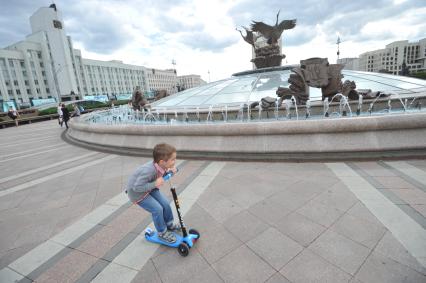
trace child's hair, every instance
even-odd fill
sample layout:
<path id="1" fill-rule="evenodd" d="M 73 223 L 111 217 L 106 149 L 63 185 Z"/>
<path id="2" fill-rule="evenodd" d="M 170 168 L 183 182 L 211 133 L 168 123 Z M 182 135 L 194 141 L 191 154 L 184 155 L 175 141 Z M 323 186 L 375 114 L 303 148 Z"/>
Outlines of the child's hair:
<path id="1" fill-rule="evenodd" d="M 169 160 L 172 155 L 172 154 L 176 152 L 176 148 L 174 146 L 164 143 L 160 144 L 158 144 L 154 147 L 153 152 L 153 156 L 154 162 L 158 163 L 160 160 L 164 160 L 165 161 Z"/>

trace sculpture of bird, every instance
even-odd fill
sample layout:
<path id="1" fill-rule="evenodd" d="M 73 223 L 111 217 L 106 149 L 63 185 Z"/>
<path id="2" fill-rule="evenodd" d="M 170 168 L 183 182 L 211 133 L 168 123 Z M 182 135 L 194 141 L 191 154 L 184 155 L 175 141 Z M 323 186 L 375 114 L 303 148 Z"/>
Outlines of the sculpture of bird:
<path id="1" fill-rule="evenodd" d="M 250 44 L 254 47 L 255 39 L 252 31 L 243 26 L 241 27 L 244 28 L 246 32 L 246 36 L 243 35 L 242 31 L 236 28 L 237 31 L 239 31 L 242 37 L 246 42 Z"/>
<path id="2" fill-rule="evenodd" d="M 295 27 L 296 23 L 296 19 L 290 20 L 283 20 L 279 25 L 278 22 L 280 10 L 279 12 L 278 10 L 276 22 L 275 26 L 271 26 L 266 24 L 262 22 L 258 22 L 254 21 L 251 25 L 252 31 L 261 33 L 267 40 L 268 45 L 269 44 L 276 44 L 281 36 L 282 32 L 287 29 L 291 29 Z"/>

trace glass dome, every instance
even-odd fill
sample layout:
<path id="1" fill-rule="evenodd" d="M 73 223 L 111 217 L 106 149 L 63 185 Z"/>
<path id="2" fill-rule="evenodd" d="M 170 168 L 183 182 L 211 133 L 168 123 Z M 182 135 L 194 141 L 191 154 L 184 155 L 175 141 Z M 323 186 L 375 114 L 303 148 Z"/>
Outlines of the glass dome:
<path id="1" fill-rule="evenodd" d="M 153 103 L 152 108 L 171 108 L 175 109 L 184 108 L 206 108 L 219 105 L 238 106 L 242 104 L 258 101 L 267 96 L 276 97 L 276 91 L 279 86 L 284 87 L 289 87 L 288 79 L 294 66 L 285 66 L 283 67 L 273 68 L 242 72 L 235 74 L 230 78 L 210 83 L 183 91 Z M 418 79 L 379 73 L 343 70 L 342 73 L 344 77 L 341 82 L 348 80 L 355 81 L 357 89 L 370 89 L 374 91 L 390 92 L 400 94 L 413 94 L 426 91 L 426 81 Z M 320 88 L 316 88 L 310 87 L 310 101 L 321 100 L 322 94 Z"/>

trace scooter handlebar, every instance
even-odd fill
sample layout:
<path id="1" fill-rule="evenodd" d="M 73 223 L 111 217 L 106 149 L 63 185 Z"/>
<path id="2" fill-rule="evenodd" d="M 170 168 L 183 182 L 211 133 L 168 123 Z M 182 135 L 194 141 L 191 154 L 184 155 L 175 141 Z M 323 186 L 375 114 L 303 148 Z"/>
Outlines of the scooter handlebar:
<path id="1" fill-rule="evenodd" d="M 174 174 L 172 171 L 168 171 L 168 173 L 167 171 L 163 177 L 164 181 L 168 181 Z M 178 168 L 176 172 L 177 174 L 178 170 Z"/>

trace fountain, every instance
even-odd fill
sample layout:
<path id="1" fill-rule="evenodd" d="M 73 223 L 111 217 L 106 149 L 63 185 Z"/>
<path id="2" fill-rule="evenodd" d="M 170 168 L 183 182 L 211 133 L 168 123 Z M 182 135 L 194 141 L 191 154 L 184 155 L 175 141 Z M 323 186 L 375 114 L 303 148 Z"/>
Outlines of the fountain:
<path id="1" fill-rule="evenodd" d="M 426 112 L 422 106 L 426 100 L 426 82 L 422 80 L 381 74 L 343 70 L 341 65 L 328 63 L 327 58 L 311 58 L 301 61 L 301 65 L 281 66 L 276 59 L 285 55 L 279 54 L 263 54 L 266 48 L 256 53 L 256 65 L 260 68 L 235 74 L 230 78 L 183 91 L 152 103 L 150 107 L 134 101 L 132 108 L 126 105 L 103 111 L 96 111 L 72 120 L 66 135 L 69 140 L 85 146 L 130 154 L 150 155 L 153 146 L 160 141 L 175 144 L 181 158 L 207 158 L 257 160 L 325 160 L 412 157 L 426 156 Z M 267 49 L 276 51 L 274 39 L 270 39 L 272 48 Z M 257 112 L 257 119 L 251 115 Z M 293 112 L 296 119 L 292 119 Z"/>

